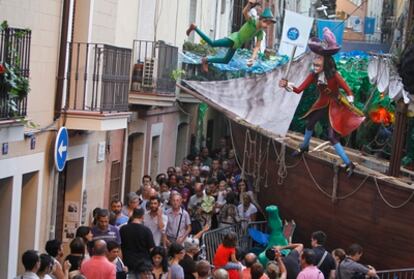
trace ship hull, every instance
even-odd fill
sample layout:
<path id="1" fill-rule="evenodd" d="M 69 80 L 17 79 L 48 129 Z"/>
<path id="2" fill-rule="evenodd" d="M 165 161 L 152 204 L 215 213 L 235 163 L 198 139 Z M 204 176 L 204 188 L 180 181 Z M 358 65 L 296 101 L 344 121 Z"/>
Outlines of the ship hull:
<path id="1" fill-rule="evenodd" d="M 295 220 L 297 225 L 293 240 L 302 243 L 306 246 L 310 247 L 310 236 L 313 231 L 320 230 L 324 231 L 328 237 L 326 247 L 330 250 L 337 248 L 346 248 L 353 243 L 359 243 L 364 247 L 364 253 L 361 262 L 372 265 L 380 270 L 414 266 L 414 199 L 410 199 L 405 205 L 399 208 L 393 208 L 384 201 L 384 199 L 393 206 L 403 204 L 412 195 L 413 189 L 384 181 L 370 177 L 359 173 L 347 178 L 343 168 L 339 168 L 336 176 L 334 164 L 307 154 L 304 159 L 290 157 L 291 149 L 286 148 L 286 165 L 293 166 L 287 169 L 287 176 L 279 186 L 279 180 L 277 159 L 273 147 L 269 148 L 269 157 L 265 160 L 266 149 L 268 138 L 262 135 L 250 130 L 249 138 L 256 140 L 254 156 L 244 156 L 246 133 L 247 128 L 236 123 L 232 123 L 232 132 L 237 153 L 240 161 L 245 157 L 245 168 L 251 167 L 250 172 L 257 172 L 259 168 L 253 169 L 259 155 L 263 156 L 260 173 L 256 177 L 261 176 L 257 196 L 259 204 L 263 207 L 273 204 L 277 205 L 282 219 Z M 280 151 L 280 144 L 276 143 L 276 149 Z M 335 186 L 336 185 L 336 195 L 333 195 Z M 314 182 L 310 174 L 314 177 Z"/>

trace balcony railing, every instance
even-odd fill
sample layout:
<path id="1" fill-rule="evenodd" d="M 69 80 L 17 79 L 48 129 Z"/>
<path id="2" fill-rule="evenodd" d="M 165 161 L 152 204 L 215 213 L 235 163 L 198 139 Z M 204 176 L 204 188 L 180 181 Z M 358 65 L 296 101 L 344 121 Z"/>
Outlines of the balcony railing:
<path id="1" fill-rule="evenodd" d="M 151 41 L 135 40 L 134 43 L 133 71 L 132 75 L 131 90 L 132 91 L 144 92 L 162 94 L 168 94 L 170 95 L 175 93 L 175 82 L 171 76 L 172 72 L 177 68 L 178 62 L 178 47 L 172 46 L 160 41 L 155 42 Z"/>
<path id="2" fill-rule="evenodd" d="M 22 29 L 12 28 L 6 28 L 0 31 L 0 64 L 5 65 L 6 63 L 19 71 L 14 73 L 27 79 L 29 78 L 30 70 L 30 55 L 31 35 L 31 31 Z M 21 92 L 22 97 L 17 97 L 11 96 L 5 87 L 0 85 L 0 120 L 8 120 L 25 117 L 27 110 L 27 98 L 26 96 L 28 92 Z"/>
<path id="3" fill-rule="evenodd" d="M 76 110 L 100 112 L 123 112 L 128 111 L 128 92 L 130 72 L 131 49 L 122 48 L 104 44 L 71 42 L 70 41 L 68 49 L 69 55 L 66 78 L 66 90 L 67 92 L 66 107 L 71 110 Z"/>

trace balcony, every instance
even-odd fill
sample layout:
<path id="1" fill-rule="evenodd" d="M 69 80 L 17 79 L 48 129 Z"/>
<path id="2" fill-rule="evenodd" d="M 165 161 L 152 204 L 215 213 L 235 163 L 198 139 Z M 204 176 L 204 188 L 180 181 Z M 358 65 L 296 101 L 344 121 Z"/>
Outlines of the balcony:
<path id="1" fill-rule="evenodd" d="M 104 131 L 127 128 L 128 110 L 128 93 L 131 53 L 130 49 L 122 48 L 104 44 L 88 43 L 70 42 L 68 48 L 68 54 L 67 73 L 65 79 L 66 100 L 65 104 L 66 122 L 67 129 Z"/>
<path id="2" fill-rule="evenodd" d="M 171 76 L 172 72 L 178 67 L 178 48 L 167 44 L 162 41 L 155 42 L 151 41 L 135 40 L 134 45 L 133 69 L 132 73 L 131 88 L 129 96 L 129 103 L 135 105 L 141 105 L 165 107 L 173 106 L 176 99 L 175 91 L 176 89 L 174 80 Z"/>
<path id="3" fill-rule="evenodd" d="M 23 140 L 24 136 L 24 121 L 27 111 L 27 95 L 29 92 L 30 55 L 31 37 L 31 31 L 23 29 L 11 28 L 7 26 L 0 28 L 0 63 L 1 67 L 0 80 L 0 142 L 9 142 Z"/>

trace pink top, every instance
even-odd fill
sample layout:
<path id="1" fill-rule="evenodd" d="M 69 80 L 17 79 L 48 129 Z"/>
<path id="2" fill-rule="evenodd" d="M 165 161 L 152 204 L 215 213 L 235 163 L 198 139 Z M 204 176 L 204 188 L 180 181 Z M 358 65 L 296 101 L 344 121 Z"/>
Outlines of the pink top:
<path id="1" fill-rule="evenodd" d="M 313 266 L 308 266 L 306 267 L 298 274 L 297 279 L 324 279 L 324 275 L 323 274 L 317 267 L 312 265 Z"/>
<path id="2" fill-rule="evenodd" d="M 116 277 L 116 268 L 114 264 L 110 262 L 109 261 L 105 256 L 93 256 L 88 260 L 86 260 L 82 262 L 81 269 L 80 268 L 81 274 L 85 275 L 88 279 L 115 279 Z"/>

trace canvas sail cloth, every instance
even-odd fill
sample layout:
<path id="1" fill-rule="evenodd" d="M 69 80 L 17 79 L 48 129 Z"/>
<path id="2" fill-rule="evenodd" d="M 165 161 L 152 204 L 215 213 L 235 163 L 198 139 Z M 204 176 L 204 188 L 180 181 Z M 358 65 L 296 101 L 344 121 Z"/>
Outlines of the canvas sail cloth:
<path id="1" fill-rule="evenodd" d="M 265 74 L 242 78 L 220 81 L 195 81 L 185 80 L 183 81 L 193 89 L 195 97 L 198 95 L 207 100 L 217 108 L 231 112 L 231 117 L 238 117 L 252 125 L 257 126 L 277 136 L 285 136 L 292 120 L 302 94 L 296 94 L 292 92 L 288 92 L 283 88 L 278 87 L 278 81 L 284 77 L 286 65 L 285 65 Z M 301 83 L 309 73 L 310 65 L 312 58 L 312 54 L 308 53 L 292 63 L 289 77 L 289 81 L 297 85 Z"/>

